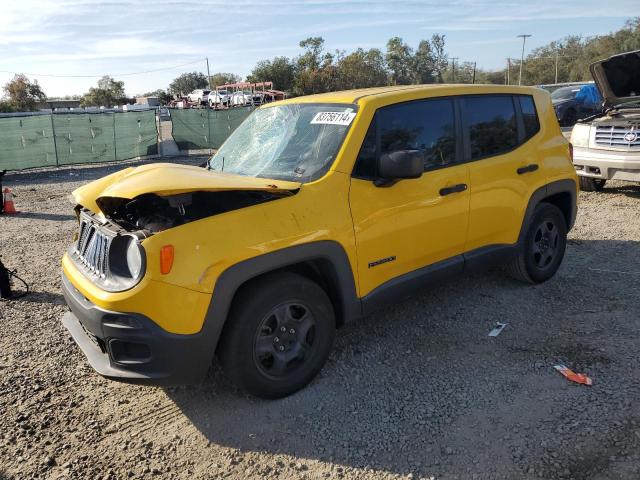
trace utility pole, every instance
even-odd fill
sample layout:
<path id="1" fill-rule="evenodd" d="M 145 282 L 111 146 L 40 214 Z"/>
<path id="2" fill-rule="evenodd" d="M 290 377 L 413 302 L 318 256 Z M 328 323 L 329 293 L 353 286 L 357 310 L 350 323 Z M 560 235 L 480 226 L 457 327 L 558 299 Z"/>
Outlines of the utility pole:
<path id="1" fill-rule="evenodd" d="M 206 61 L 207 71 L 207 75 L 209 87 L 210 90 L 212 90 L 212 82 L 210 74 L 209 66 L 208 57 L 205 57 Z"/>
<path id="2" fill-rule="evenodd" d="M 533 36 L 530 34 L 520 34 L 522 35 L 517 35 L 518 38 L 522 38 L 523 39 L 522 48 L 521 58 L 520 69 L 518 85 L 521 85 L 524 56 L 524 53 L 526 38 Z"/>
<path id="3" fill-rule="evenodd" d="M 474 61 L 473 73 L 472 80 L 472 84 L 475 84 L 476 70 L 476 66 L 477 62 Z"/>
<path id="4" fill-rule="evenodd" d="M 555 57 L 555 82 L 557 85 L 558 81 L 558 53 L 556 50 Z"/>
<path id="5" fill-rule="evenodd" d="M 455 83 L 455 61 L 458 60 L 459 57 L 452 57 L 452 83 Z"/>
<path id="6" fill-rule="evenodd" d="M 506 85 L 510 85 L 510 76 L 511 60 L 509 57 L 505 60 L 507 60 L 507 68 L 506 75 L 505 79 Z"/>

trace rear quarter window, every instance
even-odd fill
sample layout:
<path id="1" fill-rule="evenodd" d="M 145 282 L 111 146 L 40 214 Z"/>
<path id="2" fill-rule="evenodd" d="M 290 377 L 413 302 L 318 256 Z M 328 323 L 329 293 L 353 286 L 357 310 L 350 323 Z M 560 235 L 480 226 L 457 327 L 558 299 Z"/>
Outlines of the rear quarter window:
<path id="1" fill-rule="evenodd" d="M 509 95 L 484 95 L 478 96 L 464 97 L 466 124 L 468 129 L 471 154 L 471 160 L 478 159 L 499 154 L 514 149 L 518 144 L 518 137 L 516 111 L 513 97 Z"/>
<path id="2" fill-rule="evenodd" d="M 523 95 L 516 97 L 519 99 L 522 115 L 524 127 L 524 141 L 525 141 L 534 136 L 540 129 L 540 127 L 536 109 L 534 100 L 531 96 Z"/>

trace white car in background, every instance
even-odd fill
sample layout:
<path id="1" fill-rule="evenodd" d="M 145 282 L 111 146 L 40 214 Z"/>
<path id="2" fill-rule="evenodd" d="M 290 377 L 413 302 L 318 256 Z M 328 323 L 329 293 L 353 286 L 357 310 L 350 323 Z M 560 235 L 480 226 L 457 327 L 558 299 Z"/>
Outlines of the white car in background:
<path id="1" fill-rule="evenodd" d="M 234 92 L 231 96 L 230 104 L 234 106 L 243 105 L 261 105 L 264 101 L 264 94 L 258 92 L 254 92 L 247 90 L 243 91 L 238 91 Z"/>
<path id="2" fill-rule="evenodd" d="M 187 97 L 188 101 L 194 103 L 200 103 L 198 104 L 206 103 L 208 99 L 208 95 L 210 94 L 211 90 L 205 89 L 197 89 L 188 94 Z"/>
<path id="3" fill-rule="evenodd" d="M 208 102 L 209 106 L 213 108 L 217 105 L 227 105 L 229 101 L 230 93 L 226 90 L 214 90 L 209 93 L 208 98 Z"/>

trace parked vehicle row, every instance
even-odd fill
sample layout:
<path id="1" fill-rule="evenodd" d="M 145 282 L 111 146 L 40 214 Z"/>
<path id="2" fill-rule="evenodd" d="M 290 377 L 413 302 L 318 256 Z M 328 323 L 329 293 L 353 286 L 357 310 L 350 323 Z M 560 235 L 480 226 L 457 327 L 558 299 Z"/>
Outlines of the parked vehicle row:
<path id="1" fill-rule="evenodd" d="M 247 90 L 230 91 L 226 90 L 213 90 L 197 89 L 187 95 L 187 100 L 191 103 L 198 105 L 207 105 L 213 108 L 221 106 L 245 106 L 252 105 L 259 106 L 269 100 L 269 94 Z"/>

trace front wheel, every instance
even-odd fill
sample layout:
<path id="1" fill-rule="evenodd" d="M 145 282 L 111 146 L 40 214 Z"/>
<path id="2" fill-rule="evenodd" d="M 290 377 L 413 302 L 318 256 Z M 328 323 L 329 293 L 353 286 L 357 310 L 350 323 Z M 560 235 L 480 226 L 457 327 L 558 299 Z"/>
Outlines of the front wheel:
<path id="1" fill-rule="evenodd" d="M 519 280 L 531 283 L 541 283 L 547 281 L 556 273 L 563 259 L 566 247 L 567 225 L 563 213 L 554 205 L 547 203 L 541 203 L 536 207 L 532 218 L 527 228 L 521 249 L 516 258 L 511 263 L 510 268 L 512 275 Z"/>
<path id="2" fill-rule="evenodd" d="M 335 316 L 331 301 L 321 287 L 305 277 L 291 273 L 279 273 L 269 275 L 251 282 L 242 289 L 234 300 L 234 304 L 220 341 L 220 359 L 225 373 L 237 386 L 251 394 L 264 398 L 280 398 L 291 394 L 307 385 L 317 374 L 325 363 L 331 349 L 335 333 Z"/>
<path id="3" fill-rule="evenodd" d="M 601 179 L 593 178 L 589 177 L 579 176 L 579 180 L 580 190 L 588 192 L 599 191 L 603 191 L 606 181 L 605 179 Z"/>

